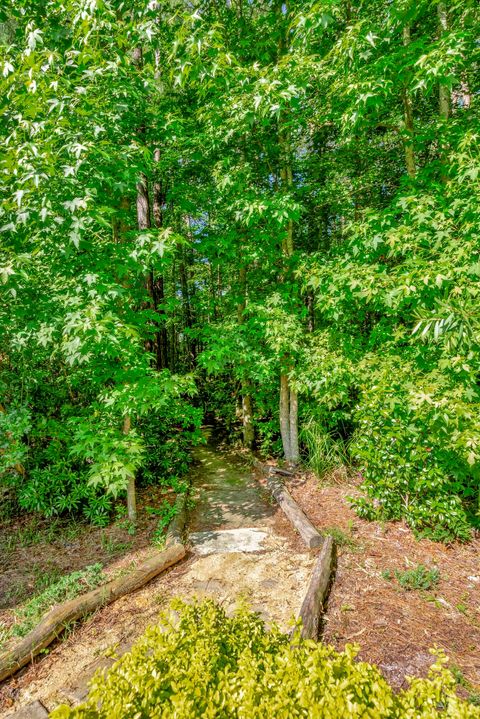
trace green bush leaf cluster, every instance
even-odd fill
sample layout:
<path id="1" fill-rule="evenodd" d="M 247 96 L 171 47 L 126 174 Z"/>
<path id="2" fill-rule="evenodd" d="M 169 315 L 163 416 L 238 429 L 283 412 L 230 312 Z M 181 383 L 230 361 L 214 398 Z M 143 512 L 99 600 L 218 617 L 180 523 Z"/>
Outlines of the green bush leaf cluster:
<path id="1" fill-rule="evenodd" d="M 189 605 L 176 603 L 174 617 L 164 616 L 160 624 L 149 629 L 130 652 L 121 657 L 107 674 L 98 673 L 93 680 L 87 702 L 75 708 L 59 707 L 51 715 L 52 719 L 134 719 L 159 717 L 185 719 L 210 717 L 248 719 L 268 717 L 284 718 L 353 719 L 357 717 L 376 717 L 384 719 L 466 719 L 480 716 L 480 709 L 459 698 L 455 693 L 456 679 L 445 666 L 446 658 L 439 653 L 427 679 L 412 679 L 407 688 L 395 693 L 376 667 L 355 659 L 358 649 L 350 645 L 340 653 L 325 645 L 284 634 L 274 625 L 267 630 L 258 615 L 244 609 L 229 617 L 224 609 L 210 601 Z"/>

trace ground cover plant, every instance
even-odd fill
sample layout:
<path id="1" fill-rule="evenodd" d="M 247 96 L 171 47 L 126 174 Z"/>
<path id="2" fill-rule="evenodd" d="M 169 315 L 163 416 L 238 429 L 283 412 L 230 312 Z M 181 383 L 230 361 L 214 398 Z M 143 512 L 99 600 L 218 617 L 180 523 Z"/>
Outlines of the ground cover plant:
<path id="1" fill-rule="evenodd" d="M 14 613 L 14 622 L 8 626 L 0 624 L 0 651 L 4 649 L 4 644 L 15 637 L 23 637 L 38 624 L 45 613 L 57 604 L 64 602 L 97 587 L 104 582 L 106 578 L 101 564 L 88 565 L 84 570 L 73 572 L 58 579 L 17 609 Z"/>
<path id="2" fill-rule="evenodd" d="M 426 568 L 424 565 L 420 564 L 411 569 L 404 570 L 394 569 L 394 575 L 400 587 L 408 591 L 415 590 L 428 590 L 436 586 L 439 580 L 439 572 L 436 567 L 430 568 Z"/>
<path id="3" fill-rule="evenodd" d="M 93 681 L 87 703 L 76 708 L 60 707 L 51 714 L 52 719 L 92 719 L 148 716 L 169 717 L 306 717 L 345 718 L 370 716 L 400 718 L 480 717 L 480 709 L 458 698 L 455 691 L 456 679 L 445 666 L 446 658 L 439 653 L 427 679 L 412 679 L 407 689 L 394 693 L 376 667 L 355 660 L 356 650 L 352 645 L 340 654 L 327 646 L 281 633 L 274 625 L 268 631 L 258 616 L 244 609 L 229 617 L 219 605 L 207 600 L 204 604 L 176 605 L 177 618 L 150 628 L 130 652 L 123 656 L 106 675 L 98 674 Z"/>

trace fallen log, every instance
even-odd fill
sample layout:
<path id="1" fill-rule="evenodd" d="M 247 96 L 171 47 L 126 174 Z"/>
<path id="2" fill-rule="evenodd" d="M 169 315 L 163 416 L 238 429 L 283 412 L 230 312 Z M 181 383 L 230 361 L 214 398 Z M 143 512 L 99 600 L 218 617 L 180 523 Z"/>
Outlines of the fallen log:
<path id="1" fill-rule="evenodd" d="M 301 636 L 304 638 L 317 640 L 319 636 L 322 614 L 327 597 L 331 582 L 335 564 L 335 546 L 332 536 L 327 536 L 324 540 L 321 550 L 314 566 L 309 586 L 301 607 L 299 617 L 302 623 Z"/>
<path id="2" fill-rule="evenodd" d="M 266 480 L 268 486 L 272 494 L 284 512 L 298 531 L 304 541 L 309 548 L 320 547 L 323 543 L 323 538 L 281 482 L 277 478 L 267 475 Z"/>
<path id="3" fill-rule="evenodd" d="M 271 465 L 265 464 L 261 462 L 255 458 L 253 458 L 253 464 L 256 468 L 260 470 L 265 474 L 277 474 L 282 475 L 288 477 L 295 477 L 295 471 L 288 470 Z"/>
<path id="4" fill-rule="evenodd" d="M 295 477 L 295 472 L 281 468 L 272 466 L 269 466 L 269 472 L 273 474 L 277 474 L 288 477 Z"/>
<path id="5" fill-rule="evenodd" d="M 186 550 L 182 544 L 176 544 L 148 559 L 127 575 L 113 580 L 106 584 L 76 598 L 54 607 L 44 616 L 40 623 L 15 646 L 0 654 L 0 681 L 6 679 L 28 663 L 46 647 L 57 638 L 67 625 L 81 618 L 127 594 L 137 590 L 163 571 L 179 561 L 185 556 Z"/>

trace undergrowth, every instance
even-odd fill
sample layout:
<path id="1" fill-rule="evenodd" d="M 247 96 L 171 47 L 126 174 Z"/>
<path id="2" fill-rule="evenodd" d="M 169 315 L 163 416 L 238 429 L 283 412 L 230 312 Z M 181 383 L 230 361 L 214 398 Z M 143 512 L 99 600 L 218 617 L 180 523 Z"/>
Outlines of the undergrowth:
<path id="1" fill-rule="evenodd" d="M 415 567 L 408 570 L 394 570 L 394 575 L 400 587 L 408 591 L 417 590 L 430 590 L 438 584 L 440 577 L 440 573 L 437 567 L 427 568 L 423 564 L 419 564 Z M 383 571 L 383 577 L 389 581 L 393 578 L 390 570 Z"/>
<path id="2" fill-rule="evenodd" d="M 327 474 L 341 467 L 347 467 L 349 463 L 348 453 L 346 445 L 344 441 L 333 436 L 330 432 L 326 431 L 320 423 L 315 418 L 311 418 L 302 426 L 300 438 L 305 447 L 307 456 L 307 464 L 312 471 L 321 479 Z"/>
<path id="3" fill-rule="evenodd" d="M 177 503 L 170 504 L 166 499 L 159 506 L 158 508 L 148 508 L 146 509 L 158 516 L 158 523 L 152 537 L 152 543 L 161 546 L 165 541 L 165 531 L 172 519 L 178 514 L 179 510 Z"/>
<path id="4" fill-rule="evenodd" d="M 267 629 L 259 616 L 243 608 L 230 617 L 224 609 L 210 600 L 190 605 L 178 602 L 173 604 L 174 614 L 164 614 L 159 625 L 151 627 L 130 651 L 122 656 L 108 673 L 98 672 L 93 679 L 87 701 L 76 708 L 61 706 L 51 714 L 51 719 L 137 719 L 144 717 L 187 719 L 262 719 L 269 716 L 278 719 L 357 719 L 367 717 L 379 719 L 480 719 L 480 709 L 459 698 L 456 693 L 457 679 L 446 667 L 446 657 L 439 651 L 426 679 L 411 679 L 409 685 L 398 693 L 394 692 L 377 667 L 357 660 L 358 648 L 348 644 L 342 653 L 324 644 L 302 639 L 297 631 L 293 637 L 283 633 L 274 625 Z"/>
<path id="5" fill-rule="evenodd" d="M 0 647 L 15 636 L 22 637 L 37 625 L 43 615 L 56 604 L 72 599 L 81 594 L 97 587 L 105 581 L 105 575 L 101 564 L 97 563 L 65 576 L 51 584 L 39 594 L 15 611 L 14 616 L 15 623 L 8 627 L 0 626 Z"/>

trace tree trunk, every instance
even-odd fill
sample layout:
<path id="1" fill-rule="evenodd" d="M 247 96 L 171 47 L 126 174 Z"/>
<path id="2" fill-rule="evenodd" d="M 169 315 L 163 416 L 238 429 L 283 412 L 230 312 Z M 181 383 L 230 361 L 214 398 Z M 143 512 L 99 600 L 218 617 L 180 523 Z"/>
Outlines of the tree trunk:
<path id="1" fill-rule="evenodd" d="M 241 398 L 243 434 L 243 445 L 249 449 L 253 449 L 255 438 L 255 434 L 253 422 L 253 405 L 251 393 L 251 383 L 249 379 L 244 378 L 241 385 L 242 399 Z M 237 318 L 239 326 L 244 323 L 244 313 L 246 309 L 247 295 L 247 268 L 241 264 L 239 270 L 238 279 L 240 295 L 240 299 L 237 308 Z"/>
<path id="2" fill-rule="evenodd" d="M 136 499 L 135 476 L 132 474 L 129 478 L 127 488 L 127 509 L 128 519 L 135 524 L 137 520 Z M 130 433 L 131 425 L 131 420 L 130 415 L 126 415 L 123 424 L 123 432 L 126 436 Z"/>
<path id="3" fill-rule="evenodd" d="M 439 114 L 443 124 L 446 124 L 450 115 L 450 87 L 439 83 Z M 446 3 L 440 2 L 437 6 L 437 10 L 440 35 L 448 30 L 448 19 Z M 440 148 L 441 182 L 446 183 L 448 179 L 446 170 L 447 160 L 447 148 L 445 143 L 440 138 Z"/>
<path id="4" fill-rule="evenodd" d="M 285 460 L 290 461 L 291 456 L 290 423 L 290 394 L 288 378 L 286 374 L 282 373 L 280 376 L 280 402 L 279 409 L 280 429 Z"/>
<path id="5" fill-rule="evenodd" d="M 150 205 L 147 176 L 143 173 L 141 173 L 136 186 L 137 194 L 136 202 L 137 216 L 137 225 L 139 230 L 146 230 L 151 227 L 150 216 Z M 145 285 L 151 301 L 153 300 L 153 284 L 154 280 L 152 271 L 149 270 L 145 279 Z M 149 351 L 153 350 L 152 342 L 149 340 L 147 344 Z"/>
<path id="6" fill-rule="evenodd" d="M 190 294 L 187 275 L 185 251 L 183 245 L 181 249 L 181 260 L 179 264 L 179 271 L 184 317 L 184 322 L 185 326 L 188 330 L 192 330 L 193 326 L 193 316 L 191 307 Z M 195 342 L 190 333 L 187 331 L 186 338 L 186 344 L 187 364 L 192 370 L 195 364 L 196 350 Z"/>
<path id="7" fill-rule="evenodd" d="M 145 174 L 141 173 L 136 187 L 137 191 L 137 223 L 139 231 L 149 229 L 151 225 L 150 220 L 150 206 L 148 188 L 148 180 Z"/>
<path id="8" fill-rule="evenodd" d="M 296 464 L 299 460 L 298 431 L 298 398 L 296 393 L 291 390 L 288 375 L 282 371 L 280 378 L 280 428 L 285 458 L 289 463 Z M 280 174 L 283 187 L 290 191 L 293 186 L 293 173 L 291 163 L 291 149 L 287 138 L 280 130 L 279 135 L 279 143 L 281 151 L 281 163 Z M 282 241 L 282 253 L 284 260 L 284 277 L 289 273 L 288 260 L 292 257 L 294 250 L 294 237 L 293 222 L 290 218 L 287 223 Z M 288 357 L 283 357 L 284 362 L 288 362 Z"/>
<path id="9" fill-rule="evenodd" d="M 293 465 L 298 464 L 300 458 L 299 453 L 298 430 L 298 395 L 290 388 L 289 401 L 289 420 L 290 442 L 290 456 L 289 460 Z"/>
<path id="10" fill-rule="evenodd" d="M 139 230 L 146 230 L 151 228 L 151 214 L 149 190 L 149 182 L 146 174 L 141 172 L 136 186 L 137 194 L 136 202 L 137 216 L 137 225 Z M 155 309 L 154 273 L 151 268 L 147 273 L 145 280 L 145 285 L 149 298 L 146 306 Z M 143 63 L 143 52 L 141 47 L 135 47 L 133 54 L 133 63 L 138 70 L 141 70 Z M 146 128 L 143 119 L 138 128 L 138 134 L 143 143 L 145 141 Z M 154 350 L 154 342 L 149 339 L 146 344 L 147 350 L 153 354 Z"/>
<path id="11" fill-rule="evenodd" d="M 407 87 L 403 87 L 402 96 L 404 111 L 404 117 L 405 129 L 407 136 L 404 142 L 405 156 L 406 166 L 408 174 L 413 179 L 416 173 L 416 166 L 414 146 L 414 127 L 412 105 L 410 96 Z M 411 40 L 410 31 L 410 27 L 406 24 L 403 29 L 403 42 L 404 46 L 408 46 Z"/>
<path id="12" fill-rule="evenodd" d="M 163 274 L 155 277 L 153 283 L 153 301 L 154 307 L 159 315 L 159 325 L 156 334 L 155 348 L 156 352 L 156 365 L 158 370 L 165 369 L 168 365 L 168 345 L 166 325 L 166 318 L 163 308 L 160 312 L 159 309 L 163 304 L 165 299 L 164 280 Z M 161 178 L 156 177 L 153 187 L 153 216 L 156 228 L 163 228 L 163 208 L 165 201 L 165 189 Z M 154 160 L 158 170 L 158 165 L 160 161 L 160 149 L 156 148 L 154 152 Z"/>
<path id="13" fill-rule="evenodd" d="M 448 120 L 450 113 L 450 87 L 439 83 L 439 111 L 440 115 L 443 120 Z M 448 29 L 448 22 L 447 7 L 445 2 L 441 2 L 437 4 L 437 9 L 440 33 L 445 33 Z"/>
<path id="14" fill-rule="evenodd" d="M 246 379 L 242 384 L 242 411 L 243 433 L 243 445 L 249 449 L 252 449 L 254 445 L 255 437 L 253 421 L 253 405 L 250 390 L 250 383 Z"/>

